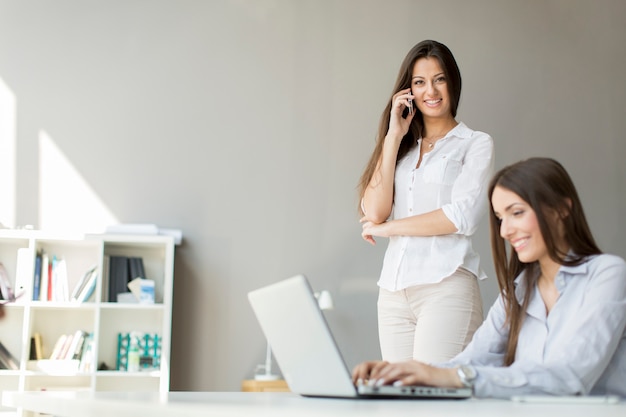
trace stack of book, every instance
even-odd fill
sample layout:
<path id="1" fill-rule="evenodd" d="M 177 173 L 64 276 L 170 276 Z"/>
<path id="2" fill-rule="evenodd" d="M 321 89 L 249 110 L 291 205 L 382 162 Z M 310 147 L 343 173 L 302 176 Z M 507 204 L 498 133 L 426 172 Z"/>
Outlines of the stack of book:
<path id="1" fill-rule="evenodd" d="M 39 333 L 35 333 L 31 340 L 31 346 L 30 359 L 33 360 L 32 368 L 46 372 L 89 372 L 93 367 L 93 333 L 88 332 L 78 329 L 75 333 L 64 334 L 59 337 L 53 347 L 51 354 L 47 358 L 44 354 L 42 346 L 41 337 Z"/>
<path id="2" fill-rule="evenodd" d="M 90 268 L 86 271 L 70 293 L 67 272 L 66 260 L 55 255 L 50 256 L 45 250 L 40 250 L 36 253 L 33 283 L 33 301 L 55 301 L 60 302 L 75 301 L 82 302 L 86 301 L 90 298 L 94 291 L 98 274 L 98 270 L 97 265 Z"/>
<path id="3" fill-rule="evenodd" d="M 109 302 L 114 302 L 118 301 L 118 295 L 121 294 L 129 293 L 128 283 L 137 278 L 146 278 L 143 261 L 142 257 L 110 256 L 109 261 L 109 289 L 108 298 Z"/>
<path id="4" fill-rule="evenodd" d="M 88 332 L 82 330 L 78 330 L 73 334 L 65 334 L 61 335 L 55 344 L 49 359 L 54 360 L 66 360 L 81 359 L 84 345 L 88 335 Z"/>

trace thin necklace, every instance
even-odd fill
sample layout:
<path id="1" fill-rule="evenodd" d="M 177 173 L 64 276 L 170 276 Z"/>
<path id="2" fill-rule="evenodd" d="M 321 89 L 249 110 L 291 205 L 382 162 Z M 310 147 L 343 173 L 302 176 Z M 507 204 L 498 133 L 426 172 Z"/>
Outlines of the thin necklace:
<path id="1" fill-rule="evenodd" d="M 447 130 L 442 134 L 435 135 L 429 140 L 428 140 L 424 137 L 422 137 L 422 140 L 428 144 L 428 148 L 429 150 L 433 148 L 435 142 L 440 139 L 442 138 L 451 130 L 457 125 L 455 124 L 451 129 Z"/>
<path id="2" fill-rule="evenodd" d="M 428 148 L 431 149 L 433 148 L 435 142 L 439 139 L 445 136 L 445 134 L 441 134 L 443 135 L 434 136 L 430 141 L 428 140 L 424 137 L 422 137 L 422 140 L 428 144 Z"/>

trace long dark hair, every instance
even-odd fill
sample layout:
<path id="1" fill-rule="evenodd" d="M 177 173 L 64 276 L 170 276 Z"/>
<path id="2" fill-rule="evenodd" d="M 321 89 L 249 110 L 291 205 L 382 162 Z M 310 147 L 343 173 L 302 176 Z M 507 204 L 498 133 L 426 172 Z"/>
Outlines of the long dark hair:
<path id="1" fill-rule="evenodd" d="M 495 187 L 500 187 L 515 193 L 528 204 L 535 212 L 540 230 L 550 258 L 561 265 L 577 265 L 585 261 L 588 256 L 602 253 L 591 233 L 576 189 L 568 173 L 560 163 L 550 158 L 530 158 L 505 167 L 495 174 L 490 183 L 488 195 L 491 200 Z M 492 207 L 489 214 L 492 254 L 499 287 L 504 300 L 506 311 L 506 321 L 509 325 L 508 344 L 503 365 L 509 366 L 514 360 L 519 334 L 531 294 L 539 275 L 537 262 L 525 263 L 520 261 L 514 250 L 508 253 L 505 241 L 500 235 L 500 223 Z M 570 253 L 564 253 L 559 249 L 556 226 L 548 221 L 547 212 L 559 213 L 563 226 L 565 240 L 569 247 Z M 514 280 L 523 271 L 526 290 L 521 306 L 516 300 Z"/>
<path id="2" fill-rule="evenodd" d="M 378 130 L 375 149 L 361 177 L 359 184 L 360 197 L 362 197 L 371 180 L 382 151 L 385 136 L 389 128 L 392 96 L 399 91 L 410 87 L 411 83 L 414 64 L 418 59 L 432 57 L 437 59 L 445 75 L 450 96 L 450 106 L 452 117 L 456 117 L 461 91 L 461 74 L 455 59 L 448 47 L 441 43 L 431 40 L 424 40 L 416 45 L 409 51 L 401 64 L 393 90 L 381 117 Z M 400 145 L 396 161 L 400 161 L 417 143 L 417 139 L 422 136 L 424 127 L 423 116 L 415 106 L 416 113 L 408 130 Z"/>

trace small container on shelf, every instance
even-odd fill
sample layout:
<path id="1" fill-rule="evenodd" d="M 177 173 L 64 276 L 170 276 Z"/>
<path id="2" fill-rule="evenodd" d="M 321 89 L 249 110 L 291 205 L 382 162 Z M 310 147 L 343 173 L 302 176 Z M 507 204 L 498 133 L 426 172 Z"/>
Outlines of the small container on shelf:
<path id="1" fill-rule="evenodd" d="M 158 334 L 144 333 L 134 331 L 129 333 L 119 333 L 118 338 L 117 363 L 116 369 L 130 372 L 158 370 L 160 368 L 161 346 L 161 338 Z"/>

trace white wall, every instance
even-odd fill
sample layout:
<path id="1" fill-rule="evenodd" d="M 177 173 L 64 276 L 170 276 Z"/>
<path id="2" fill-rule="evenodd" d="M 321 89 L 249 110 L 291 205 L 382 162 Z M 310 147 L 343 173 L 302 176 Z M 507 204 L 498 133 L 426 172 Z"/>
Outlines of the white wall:
<path id="1" fill-rule="evenodd" d="M 405 0 L 229 0 L 213 1 L 169 0 L 87 1 L 69 0 L 0 0 L 0 78 L 15 96 L 17 155 L 16 225 L 40 224 L 38 136 L 43 129 L 114 216 L 123 222 L 146 222 L 183 230 L 186 242 L 177 249 L 172 364 L 172 390 L 236 390 L 264 358 L 265 341 L 245 298 L 247 291 L 301 272 L 308 275 L 315 289 L 330 289 L 337 309 L 326 314 L 349 366 L 378 355 L 376 328 L 376 282 L 386 242 L 373 248 L 361 240 L 356 207 L 356 184 L 373 146 L 377 124 L 404 54 L 417 42 L 430 37 L 449 45 L 461 68 L 464 85 L 458 119 L 495 137 L 497 168 L 527 156 L 554 156 L 567 167 L 577 184 L 598 242 L 607 251 L 626 256 L 625 144 L 622 125 L 626 115 L 626 49 L 626 3 L 619 0 L 472 0 L 413 1 Z M 475 240 L 490 278 L 482 287 L 485 304 L 490 305 L 496 292 L 485 221 Z"/>

